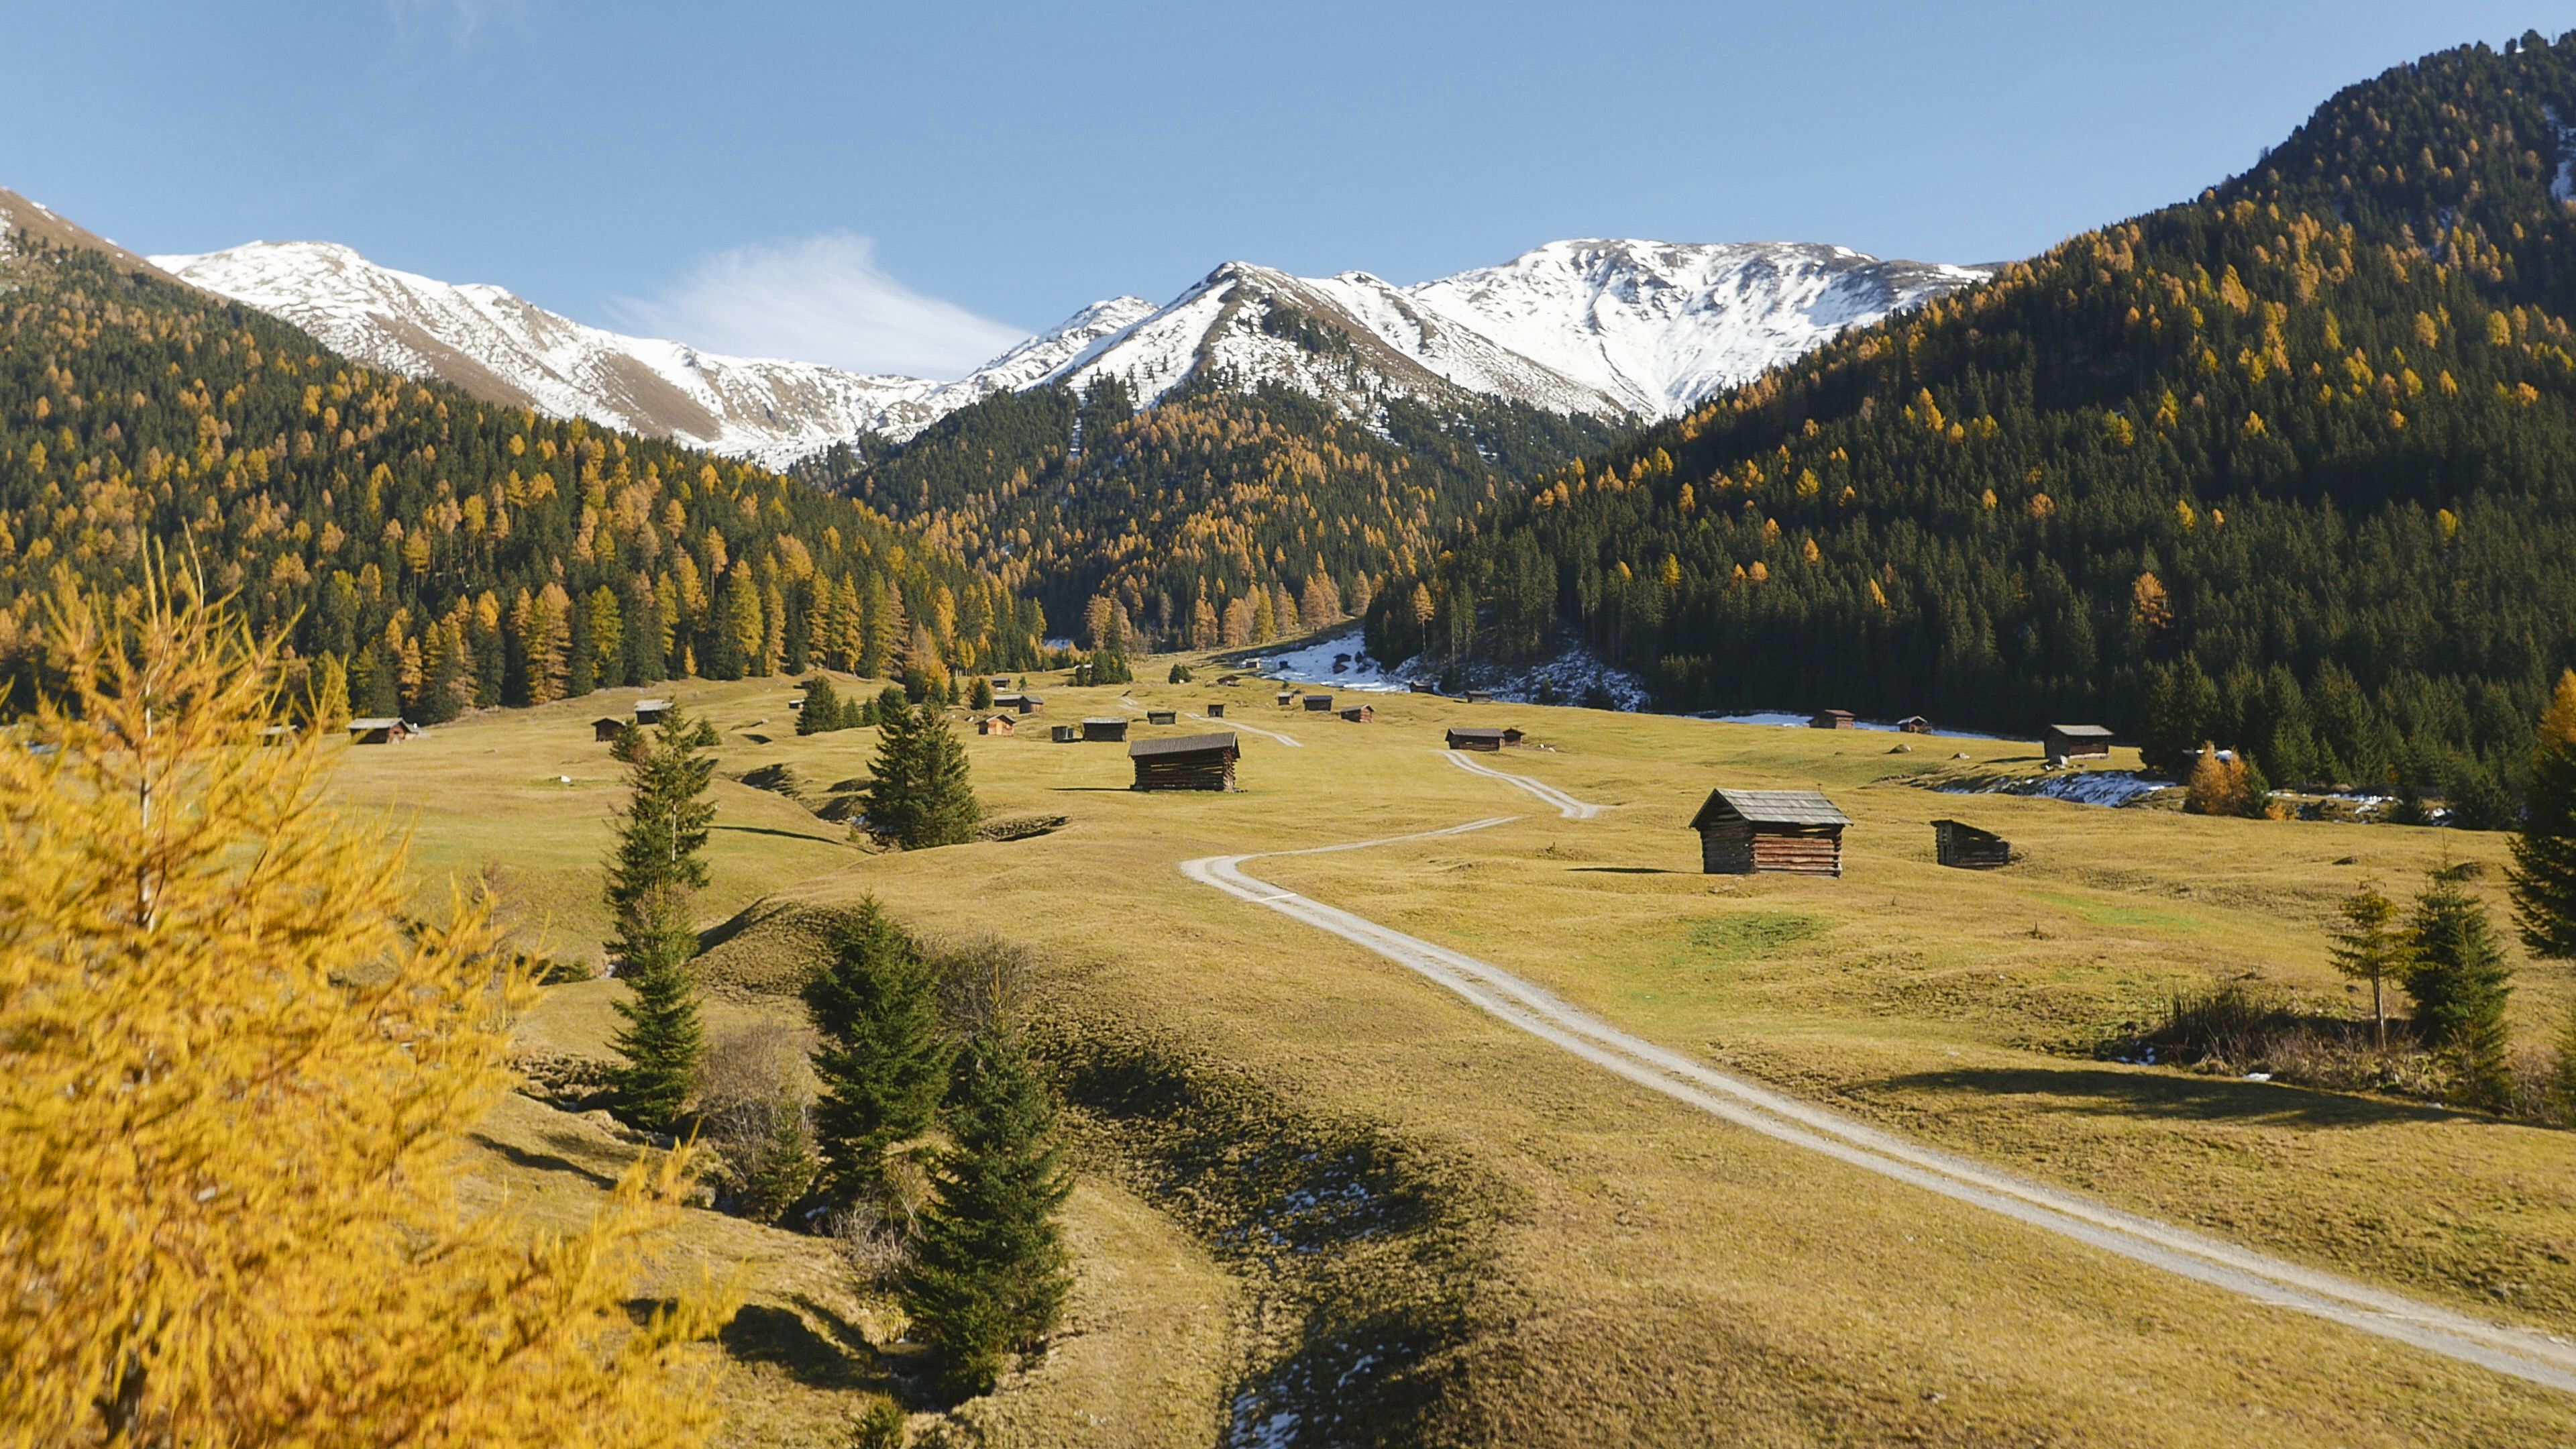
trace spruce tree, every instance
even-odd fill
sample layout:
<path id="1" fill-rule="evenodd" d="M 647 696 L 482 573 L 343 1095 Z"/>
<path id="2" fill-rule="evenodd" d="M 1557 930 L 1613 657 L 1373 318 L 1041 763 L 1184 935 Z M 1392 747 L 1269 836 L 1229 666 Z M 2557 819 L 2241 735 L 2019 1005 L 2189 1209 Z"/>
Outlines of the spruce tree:
<path id="1" fill-rule="evenodd" d="M 2418 899 L 2408 935 L 2407 990 L 2416 1002 L 2415 1019 L 2427 1044 L 2438 1050 L 2450 1062 L 2464 1099 L 2481 1106 L 2502 1107 L 2509 1096 L 2508 1031 L 2504 1015 L 2512 975 L 2482 902 L 2438 871 Z"/>
<path id="2" fill-rule="evenodd" d="M 823 1088 L 814 1110 L 815 1137 L 829 1191 L 842 1202 L 885 1190 L 885 1150 L 929 1129 L 946 1088 L 954 1049 L 942 1032 L 938 1012 L 938 975 L 918 945 L 869 898 L 833 928 L 831 957 L 808 984 L 804 995 L 824 1044 L 814 1063 Z"/>
<path id="3" fill-rule="evenodd" d="M 796 726 L 797 735 L 808 735 L 839 730 L 845 726 L 844 708 L 828 677 L 818 675 L 807 682 L 804 700 Z"/>
<path id="4" fill-rule="evenodd" d="M 805 1106 L 791 1093 L 781 1093 L 769 1106 L 770 1131 L 743 1174 L 740 1202 L 743 1213 L 757 1222 L 774 1222 L 808 1192 L 817 1178 L 818 1164 Z"/>
<path id="5" fill-rule="evenodd" d="M 2376 1045 L 2384 1051 L 2386 1046 L 2385 983 L 2404 963 L 2404 946 L 2395 928 L 2396 906 L 2372 881 L 2365 881 L 2340 905 L 2341 924 L 2333 934 L 2332 960 L 2338 971 L 2348 978 L 2370 982 Z"/>
<path id="6" fill-rule="evenodd" d="M 2521 938 L 2534 955 L 2549 959 L 2576 959 L 2576 669 L 2563 673 L 2550 706 L 2540 721 L 2539 739 L 2531 759 L 2524 822 L 2511 841 L 2510 893 Z"/>
<path id="7" fill-rule="evenodd" d="M 706 885 L 706 865 L 701 857 L 714 807 L 703 798 L 716 763 L 702 752 L 717 743 L 713 727 L 674 707 L 656 729 L 622 731 L 617 750 L 628 766 L 629 800 L 618 821 L 618 840 L 608 865 L 605 899 L 622 934 L 638 904 L 666 888 L 697 889 Z"/>
<path id="8" fill-rule="evenodd" d="M 939 1380 L 942 1391 L 960 1399 L 989 1391 L 1013 1353 L 1032 1349 L 1059 1320 L 1070 1282 L 1057 1214 L 1072 1185 L 1054 1131 L 1054 1102 L 1015 1037 L 990 1031 L 975 1041 L 961 1060 L 960 1100 L 949 1122 L 955 1146 L 941 1155 L 934 1178 L 934 1200 L 923 1216 L 920 1240 L 902 1281 L 902 1303 L 940 1357 Z"/>
<path id="9" fill-rule="evenodd" d="M 994 706 L 994 694 L 989 678 L 979 675 L 975 679 L 970 691 L 969 708 L 978 711 L 990 711 Z"/>
<path id="10" fill-rule="evenodd" d="M 620 944 L 632 996 L 613 1005 L 626 1024 L 613 1041 L 624 1062 L 612 1074 L 619 1112 L 641 1128 L 674 1132 L 687 1105 L 705 1047 L 689 964 L 696 951 L 697 936 L 687 916 L 685 891 L 658 890 L 630 910 Z"/>
<path id="11" fill-rule="evenodd" d="M 925 711 L 914 729 L 911 743 L 914 754 L 913 778 L 916 806 L 914 833 L 902 841 L 907 849 L 971 843 L 982 812 L 971 786 L 969 765 L 962 740 L 946 717 Z"/>

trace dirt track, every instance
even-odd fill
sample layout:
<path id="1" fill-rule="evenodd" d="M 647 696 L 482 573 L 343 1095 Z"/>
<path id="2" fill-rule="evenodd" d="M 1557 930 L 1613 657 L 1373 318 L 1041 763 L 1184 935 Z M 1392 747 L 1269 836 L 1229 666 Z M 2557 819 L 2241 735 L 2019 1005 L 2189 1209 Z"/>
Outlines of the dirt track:
<path id="1" fill-rule="evenodd" d="M 1357 915 L 1272 886 L 1241 869 L 1264 856 L 1331 853 L 1462 834 L 1518 820 L 1501 815 L 1432 831 L 1290 851 L 1203 857 L 1180 866 L 1189 878 L 1333 934 L 1433 980 L 1494 1017 L 1651 1090 L 1769 1137 L 2260 1303 L 2301 1312 L 2565 1392 L 2576 1393 L 2576 1345 L 2542 1333 L 2488 1322 L 2224 1242 L 1921 1145 L 1705 1065 L 1626 1033 L 1491 964 L 1384 927 Z M 1538 781 L 1451 756 L 1453 764 L 1528 791 L 1571 819 L 1590 819 L 1602 809 Z"/>

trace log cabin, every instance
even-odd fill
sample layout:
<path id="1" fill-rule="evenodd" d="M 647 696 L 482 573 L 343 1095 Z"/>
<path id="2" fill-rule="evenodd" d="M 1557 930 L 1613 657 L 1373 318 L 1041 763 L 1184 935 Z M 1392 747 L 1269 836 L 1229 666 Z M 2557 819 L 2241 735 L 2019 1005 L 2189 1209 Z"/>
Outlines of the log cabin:
<path id="1" fill-rule="evenodd" d="M 1126 717 L 1087 717 L 1080 723 L 1081 739 L 1087 742 L 1125 742 L 1129 723 Z"/>
<path id="2" fill-rule="evenodd" d="M 1949 818 L 1933 821 L 1936 837 L 1936 859 L 1941 866 L 1966 869 L 1991 869 L 2008 865 L 2013 857 L 2010 842 L 1998 835 Z"/>
<path id="3" fill-rule="evenodd" d="M 1147 711 L 1146 722 L 1150 725 L 1162 726 L 1177 724 L 1177 711 L 1163 709 Z"/>
<path id="4" fill-rule="evenodd" d="M 1333 696 L 1329 694 L 1311 694 L 1304 697 L 1304 707 L 1308 712 L 1329 713 L 1334 710 Z"/>
<path id="5" fill-rule="evenodd" d="M 1238 788 L 1235 773 L 1239 750 L 1235 734 L 1227 732 L 1194 736 L 1141 740 L 1131 744 L 1129 753 L 1136 774 L 1131 789 L 1139 791 L 1184 790 L 1232 791 Z"/>
<path id="6" fill-rule="evenodd" d="M 1852 729 L 1856 727 L 1855 717 L 1851 711 L 1838 709 L 1828 709 L 1817 712 L 1810 720 L 1811 727 L 1821 729 Z"/>
<path id="7" fill-rule="evenodd" d="M 1820 792 L 1795 790 L 1743 790 L 1720 788 L 1713 790 L 1690 824 L 1702 837 L 1705 874 L 1790 873 L 1838 877 L 1842 874 L 1841 834 L 1851 821 Z"/>
<path id="8" fill-rule="evenodd" d="M 2108 758 L 2113 732 L 2104 726 L 2085 724 L 2050 724 L 2046 728 L 2041 747 L 2048 761 L 2053 764 L 2062 764 L 2076 758 Z"/>
<path id="9" fill-rule="evenodd" d="M 1925 717 L 1917 715 L 1907 717 L 1897 722 L 1897 728 L 1900 733 L 1926 735 L 1932 733 L 1932 726 Z"/>
<path id="10" fill-rule="evenodd" d="M 408 725 L 399 718 L 385 717 L 353 718 L 347 726 L 353 745 L 381 745 L 403 741 L 411 732 Z"/>
<path id="11" fill-rule="evenodd" d="M 1342 719 L 1349 722 L 1365 723 L 1373 721 L 1374 715 L 1373 707 L 1366 704 L 1344 708 L 1338 712 Z"/>
<path id="12" fill-rule="evenodd" d="M 1051 740 L 1055 743 L 1064 743 L 1079 742 L 1082 738 L 1082 732 L 1078 726 L 1069 725 L 1055 725 L 1051 727 Z"/>
<path id="13" fill-rule="evenodd" d="M 977 733 L 982 736 L 1009 736 L 1016 733 L 1016 716 L 1009 713 L 996 713 L 980 718 L 977 722 Z"/>
<path id="14" fill-rule="evenodd" d="M 1499 728 L 1487 727 L 1450 727 L 1446 733 L 1446 747 L 1453 750 L 1499 752 L 1505 743 L 1505 731 Z"/>
<path id="15" fill-rule="evenodd" d="M 1221 719 L 1225 717 L 1226 705 L 1222 702 L 1212 702 L 1206 705 L 1206 717 L 1210 719 Z"/>
<path id="16" fill-rule="evenodd" d="M 659 724 L 672 707 L 671 700 L 660 698 L 639 698 L 634 705 L 634 722 L 640 726 L 651 726 Z"/>
<path id="17" fill-rule="evenodd" d="M 598 718 L 592 721 L 595 742 L 614 743 L 627 727 L 627 721 L 612 716 Z"/>

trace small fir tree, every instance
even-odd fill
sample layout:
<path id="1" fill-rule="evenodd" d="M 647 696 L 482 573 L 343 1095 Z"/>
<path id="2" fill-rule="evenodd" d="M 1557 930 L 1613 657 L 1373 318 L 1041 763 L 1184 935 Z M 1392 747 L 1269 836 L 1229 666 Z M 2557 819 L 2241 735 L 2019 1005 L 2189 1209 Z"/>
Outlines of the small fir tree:
<path id="1" fill-rule="evenodd" d="M 2349 979 L 2369 981 L 2376 1043 L 2383 1052 L 2386 1047 L 2385 983 L 2390 976 L 2397 974 L 2405 960 L 2405 945 L 2396 927 L 2397 906 L 2373 882 L 2365 881 L 2340 907 L 2341 924 L 2333 934 L 2332 960 L 2338 971 Z"/>
<path id="2" fill-rule="evenodd" d="M 994 694 L 989 678 L 979 675 L 974 681 L 970 692 L 969 707 L 977 711 L 990 711 L 994 706 Z"/>
<path id="3" fill-rule="evenodd" d="M 2449 1060 L 2464 1100 L 2490 1108 L 2504 1105 L 2510 1094 L 2506 1008 L 2512 975 L 2483 902 L 2438 871 L 2419 898 L 2409 927 L 2406 987 L 2416 1004 L 2415 1018 L 2426 1041 Z"/>
<path id="4" fill-rule="evenodd" d="M 965 843 L 973 839 L 980 808 L 972 792 L 964 746 L 945 717 L 932 711 L 903 708 L 880 724 L 880 738 L 868 785 L 860 792 L 870 831 L 909 850 Z"/>
<path id="5" fill-rule="evenodd" d="M 809 983 L 804 995 L 824 1044 L 814 1063 L 823 1088 L 814 1110 L 814 1130 L 827 1189 L 840 1201 L 886 1194 L 885 1154 L 892 1145 L 920 1135 L 930 1127 L 948 1083 L 954 1049 L 942 1032 L 938 1009 L 938 972 L 916 943 L 869 898 L 833 928 L 830 958 Z"/>
<path id="6" fill-rule="evenodd" d="M 689 963 L 695 954 L 697 936 L 686 915 L 685 892 L 666 888 L 634 907 L 619 943 L 631 996 L 613 1004 L 625 1024 L 612 1040 L 623 1061 L 614 1071 L 612 1084 L 620 1112 L 638 1126 L 655 1131 L 675 1131 L 689 1102 L 704 1050 L 703 1032 Z"/>
<path id="7" fill-rule="evenodd" d="M 1182 684 L 1192 682 L 1193 674 L 1189 667 L 1183 664 L 1177 663 L 1171 666 L 1168 677 L 1168 682 L 1174 684 Z"/>
<path id="8" fill-rule="evenodd" d="M 791 1093 L 783 1092 L 769 1105 L 770 1130 L 743 1175 L 739 1204 L 744 1215 L 762 1223 L 774 1222 L 813 1189 L 819 1167 L 805 1103 Z"/>
<path id="9" fill-rule="evenodd" d="M 955 1146 L 940 1156 L 915 1255 L 901 1282 L 904 1306 L 939 1356 L 939 1387 L 956 1398 L 989 1392 L 1012 1354 L 1032 1350 L 1058 1322 L 1070 1283 L 1057 1215 L 1072 1185 L 1055 1135 L 1054 1104 L 1016 1037 L 988 1031 L 965 1052 L 950 1126 Z"/>
<path id="10" fill-rule="evenodd" d="M 628 802 L 619 818 L 617 842 L 608 865 L 605 894 L 612 918 L 624 932 L 631 914 L 642 901 L 669 888 L 702 889 L 707 878 L 702 854 L 714 810 L 704 797 L 716 762 L 704 752 L 716 744 L 714 728 L 674 707 L 655 730 L 630 729 L 621 733 L 617 750 L 628 766 Z"/>
<path id="11" fill-rule="evenodd" d="M 2510 893 L 2521 938 L 2532 954 L 2547 959 L 2576 959 L 2576 670 L 2563 672 L 2552 701 L 2539 723 L 2539 737 L 2531 759 L 2524 822 L 2511 841 Z"/>

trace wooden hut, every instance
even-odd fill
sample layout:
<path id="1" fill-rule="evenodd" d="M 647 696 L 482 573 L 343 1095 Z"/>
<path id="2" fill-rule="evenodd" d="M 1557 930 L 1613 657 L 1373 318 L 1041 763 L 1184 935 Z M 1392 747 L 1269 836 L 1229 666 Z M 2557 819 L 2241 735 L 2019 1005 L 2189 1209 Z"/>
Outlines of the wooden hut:
<path id="1" fill-rule="evenodd" d="M 1275 695 L 1275 702 L 1278 706 L 1285 707 L 1289 705 L 1296 699 L 1295 691 L 1282 690 Z"/>
<path id="2" fill-rule="evenodd" d="M 1177 724 L 1177 711 L 1166 709 L 1149 710 L 1145 718 L 1149 725 L 1164 726 Z"/>
<path id="3" fill-rule="evenodd" d="M 1897 723 L 1897 731 L 1908 734 L 1928 735 L 1932 732 L 1932 726 L 1925 717 L 1918 715 L 1906 717 Z"/>
<path id="4" fill-rule="evenodd" d="M 1820 792 L 1791 790 L 1742 790 L 1715 788 L 1690 824 L 1702 836 L 1705 873 L 1793 873 L 1838 877 L 1842 874 L 1841 837 L 1850 820 Z"/>
<path id="5" fill-rule="evenodd" d="M 1308 712 L 1323 713 L 1331 713 L 1334 709 L 1334 697 L 1329 694 L 1311 694 L 1304 697 L 1304 707 Z"/>
<path id="6" fill-rule="evenodd" d="M 1493 701 L 1495 696 L 1489 691 L 1471 689 L 1466 691 L 1463 697 L 1468 703 L 1488 703 Z"/>
<path id="7" fill-rule="evenodd" d="M 1226 705 L 1222 702 L 1212 702 L 1206 705 L 1206 716 L 1211 719 L 1220 719 L 1225 717 Z"/>
<path id="8" fill-rule="evenodd" d="M 1852 729 L 1856 727 L 1855 717 L 1851 711 L 1836 709 L 1828 709 L 1817 712 L 1810 720 L 1811 727 L 1819 729 Z"/>
<path id="9" fill-rule="evenodd" d="M 1450 727 L 1446 733 L 1446 747 L 1453 750 L 1497 752 L 1503 747 L 1505 731 L 1499 728 L 1485 727 Z"/>
<path id="10" fill-rule="evenodd" d="M 1051 740 L 1055 743 L 1067 743 L 1080 741 L 1083 733 L 1077 725 L 1055 725 L 1051 727 Z"/>
<path id="11" fill-rule="evenodd" d="M 1436 694 L 1436 685 L 1428 682 L 1414 681 L 1407 684 L 1408 692 L 1416 694 Z"/>
<path id="12" fill-rule="evenodd" d="M 264 747 L 290 747 L 296 740 L 296 731 L 292 726 L 281 724 L 264 727 L 259 733 L 260 744 Z"/>
<path id="13" fill-rule="evenodd" d="M 1136 773 L 1132 789 L 1142 791 L 1169 790 L 1231 791 L 1237 789 L 1235 773 L 1239 750 L 1235 734 L 1226 732 L 1191 736 L 1140 740 L 1130 745 L 1129 753 Z"/>
<path id="14" fill-rule="evenodd" d="M 976 726 L 978 734 L 984 736 L 1009 736 L 1014 734 L 1016 729 L 1016 716 L 1009 713 L 995 713 L 979 719 Z"/>
<path id="15" fill-rule="evenodd" d="M 1218 677 L 1215 682 L 1221 686 L 1233 686 L 1238 684 L 1242 676 L 1236 673 L 1228 673 Z"/>
<path id="16" fill-rule="evenodd" d="M 389 717 L 352 718 L 348 727 L 353 745 L 381 745 L 400 741 L 408 735 L 408 728 L 402 719 Z"/>
<path id="17" fill-rule="evenodd" d="M 1517 727 L 1503 727 L 1500 732 L 1502 745 L 1507 746 L 1520 746 L 1525 740 L 1525 732 Z"/>
<path id="18" fill-rule="evenodd" d="M 1122 742 L 1126 741 L 1129 722 L 1126 717 L 1087 717 L 1080 723 L 1081 739 L 1086 742 Z"/>
<path id="19" fill-rule="evenodd" d="M 1349 722 L 1362 723 L 1372 722 L 1374 717 L 1373 707 L 1368 705 L 1359 705 L 1342 709 L 1338 713 L 1342 719 Z"/>
<path id="20" fill-rule="evenodd" d="M 2044 754 L 2052 764 L 2061 764 L 2076 758 L 2108 758 L 2113 733 L 2106 727 L 2088 724 L 2049 724 L 2041 743 Z"/>
<path id="21" fill-rule="evenodd" d="M 661 698 L 643 698 L 637 700 L 634 706 L 634 722 L 640 726 L 658 725 L 673 706 L 670 700 Z"/>
<path id="22" fill-rule="evenodd" d="M 603 716 L 592 721 L 595 742 L 614 743 L 627 727 L 627 720 L 612 716 Z"/>
<path id="23" fill-rule="evenodd" d="M 1020 715 L 1029 715 L 1043 712 L 1044 705 L 1041 697 L 1024 693 L 995 694 L 994 705 L 996 709 L 1007 710 Z"/>
<path id="24" fill-rule="evenodd" d="M 2013 857 L 2010 841 L 2000 836 L 1955 820 L 1941 819 L 1933 822 L 1936 835 L 1936 857 L 1941 866 L 1968 869 L 1991 869 L 2008 865 Z"/>

